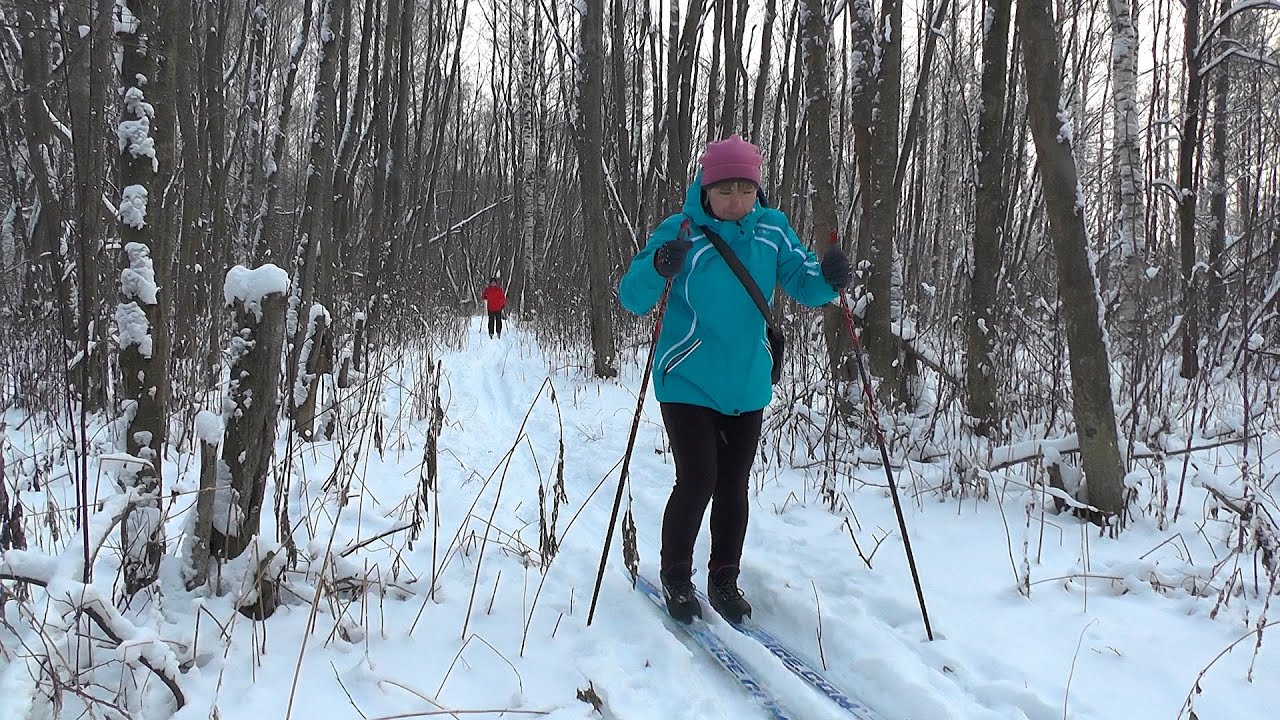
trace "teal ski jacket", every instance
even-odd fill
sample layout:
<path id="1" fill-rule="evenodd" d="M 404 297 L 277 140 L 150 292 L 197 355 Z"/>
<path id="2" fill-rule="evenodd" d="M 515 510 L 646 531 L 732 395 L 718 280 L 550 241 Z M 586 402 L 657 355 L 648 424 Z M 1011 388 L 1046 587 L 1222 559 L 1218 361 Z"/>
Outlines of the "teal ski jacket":
<path id="1" fill-rule="evenodd" d="M 641 316 L 657 306 L 666 283 L 653 266 L 653 253 L 664 243 L 678 237 L 682 223 L 689 219 L 692 246 L 679 273 L 673 279 L 657 345 L 653 371 L 654 395 L 658 401 L 706 406 L 729 416 L 765 408 L 772 399 L 771 371 L 773 360 L 766 336 L 766 322 L 741 282 L 705 235 L 703 228 L 714 230 L 738 256 L 770 303 L 777 285 L 798 302 L 815 308 L 833 300 L 837 293 L 822 277 L 816 256 L 800 242 L 784 213 L 757 203 L 751 212 L 739 221 L 718 221 L 703 208 L 699 176 L 687 191 L 682 214 L 670 216 L 654 230 L 645 248 L 634 257 L 619 286 L 620 303 L 630 312 Z"/>

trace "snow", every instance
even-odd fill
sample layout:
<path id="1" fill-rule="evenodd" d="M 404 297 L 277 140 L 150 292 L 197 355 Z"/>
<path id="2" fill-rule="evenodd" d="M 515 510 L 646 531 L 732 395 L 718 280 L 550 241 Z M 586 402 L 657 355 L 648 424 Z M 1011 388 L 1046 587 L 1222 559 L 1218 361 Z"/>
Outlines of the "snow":
<path id="1" fill-rule="evenodd" d="M 166 599 L 115 611 L 111 598 L 119 542 L 103 518 L 118 512 L 125 496 L 102 483 L 91 542 L 102 548 L 91 585 L 77 584 L 78 532 L 62 539 L 63 552 L 9 550 L 0 555 L 0 570 L 52 581 L 29 606 L 51 623 L 40 637 L 12 599 L 0 608 L 0 720 L 41 716 L 33 653 L 48 641 L 61 659 L 76 648 L 67 608 L 89 602 L 105 608 L 122 644 L 103 642 L 81 677 L 114 688 L 123 672 L 137 684 L 124 708 L 139 719 L 413 717 L 442 710 L 543 712 L 553 720 L 598 718 L 577 693 L 592 687 L 613 719 L 765 717 L 706 656 L 670 631 L 647 599 L 630 589 L 622 568 L 620 534 L 615 534 L 594 623 L 584 624 L 645 357 L 631 354 L 616 382 L 588 379 L 539 349 L 514 321 L 497 341 L 474 319 L 463 348 L 407 353 L 373 393 L 372 411 L 345 413 L 333 441 L 297 446 L 282 422 L 261 533 L 242 556 L 221 566 L 221 592 L 186 591 L 176 571 L 183 558 L 167 557 L 161 575 Z M 1181 517 L 1163 527 L 1141 511 L 1117 539 L 1100 536 L 1097 527 L 1045 508 L 1042 488 L 1027 483 L 1028 463 L 979 475 L 995 490 L 986 499 L 942 497 L 934 489 L 957 472 L 951 461 L 909 463 L 895 474 L 936 640 L 927 640 L 882 466 L 864 464 L 836 482 L 846 506 L 832 513 L 815 491 L 819 470 L 771 445 L 754 476 L 742 584 L 760 622 L 885 719 L 1170 720 L 1190 697 L 1202 718 L 1266 718 L 1274 715 L 1280 659 L 1272 627 L 1255 653 L 1256 627 L 1267 622 L 1248 555 L 1216 572 L 1234 538 L 1226 523 L 1206 520 L 1207 487 L 1235 497 L 1241 493 L 1237 445 L 1195 454 Z M 643 407 L 627 505 L 635 517 L 642 572 L 656 577 L 660 522 L 673 474 L 657 404 L 650 398 Z M 711 616 L 711 625 L 798 718 L 849 718 L 788 673 L 763 649 Z M 259 624 L 237 613 L 236 602 L 252 597 L 260 560 L 268 575 L 283 573 L 282 607 Z M 1034 455 L 1069 460 L 1077 447 L 1070 436 L 1015 442 L 991 453 L 987 466 Z M 560 472 L 567 501 L 559 510 L 554 557 L 539 543 L 540 493 L 551 504 Z M 424 487 L 424 457 L 433 422 L 420 409 L 437 386 L 441 405 L 435 487 Z M 13 421 L 6 440 L 7 483 L 15 482 L 36 435 Z M 270 503 L 280 480 L 299 561 L 287 566 Z M 229 530 L 239 520 L 226 466 L 219 464 L 214 525 Z M 75 489 L 66 478 L 22 494 L 25 502 L 73 507 Z M 176 446 L 165 459 L 164 477 L 194 488 L 200 465 Z M 188 704 L 175 714 L 167 688 L 140 664 L 142 658 L 177 677 Z M 177 496 L 169 508 L 170 538 L 189 520 L 193 497 Z M 1262 477 L 1275 477 L 1280 441 L 1273 433 L 1262 446 Z M 1174 495 L 1183 457 L 1169 457 L 1158 470 Z M 700 585 L 709 544 L 705 527 L 697 547 Z M 209 438 L 219 423 L 201 414 L 196 434 Z M 64 692 L 68 718 L 84 701 Z M 101 463 L 125 460 L 93 455 L 90 477 Z M 1216 595 L 1237 572 L 1236 592 Z M 1149 501 L 1151 477 L 1134 487 Z"/>
<path id="2" fill-rule="evenodd" d="M 118 212 L 119 219 L 125 224 L 139 230 L 146 226 L 146 221 L 148 192 L 144 186 L 135 184 L 127 186 L 123 189 L 121 202 Z"/>
<path id="3" fill-rule="evenodd" d="M 129 303 L 116 306 L 115 320 L 118 329 L 116 335 L 121 349 L 137 347 L 139 356 L 149 358 L 154 347 L 151 338 L 151 327 L 144 312 L 139 308 L 137 303 Z"/>
<path id="4" fill-rule="evenodd" d="M 140 22 L 130 9 L 127 2 L 117 2 L 116 7 L 117 13 L 115 25 L 115 34 L 135 34 L 140 26 Z"/>
<path id="5" fill-rule="evenodd" d="M 223 420 L 219 415 L 207 410 L 201 410 L 197 415 L 195 421 L 195 435 L 201 442 L 211 445 L 218 445 L 222 440 L 224 429 Z"/>
<path id="6" fill-rule="evenodd" d="M 1069 111 L 1065 104 L 1065 99 L 1064 104 L 1060 106 L 1056 116 L 1059 122 L 1059 131 L 1055 140 L 1061 144 L 1072 145 L 1073 141 L 1073 121 L 1070 116 Z"/>
<path id="7" fill-rule="evenodd" d="M 228 306 L 238 302 L 243 303 L 255 316 L 256 320 L 261 321 L 262 302 L 269 294 L 287 294 L 290 285 L 288 273 L 274 264 L 267 263 L 253 270 L 237 265 L 228 270 L 224 284 L 224 301 Z"/>
<path id="8" fill-rule="evenodd" d="M 138 75 L 138 86 L 129 87 L 125 94 L 125 115 L 131 115 L 133 119 L 123 119 L 118 126 L 117 133 L 120 152 L 127 152 L 134 158 L 146 157 L 151 159 L 153 171 L 158 169 L 158 160 L 156 155 L 154 139 L 150 137 L 150 120 L 155 115 L 154 107 L 144 100 L 144 94 L 140 87 L 146 79 Z"/>
<path id="9" fill-rule="evenodd" d="M 153 305 L 157 302 L 158 287 L 155 281 L 154 270 L 147 245 L 131 242 L 125 245 L 125 251 L 129 258 L 130 267 L 121 271 L 120 282 L 120 291 L 123 296 L 138 299 L 144 304 Z"/>

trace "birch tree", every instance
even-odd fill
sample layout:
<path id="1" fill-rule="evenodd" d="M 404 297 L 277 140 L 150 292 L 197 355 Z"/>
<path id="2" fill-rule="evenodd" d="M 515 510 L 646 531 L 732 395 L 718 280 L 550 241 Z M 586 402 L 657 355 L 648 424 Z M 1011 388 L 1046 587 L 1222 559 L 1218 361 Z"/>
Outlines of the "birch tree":
<path id="1" fill-rule="evenodd" d="M 537 208 L 538 174 L 537 166 L 539 162 L 537 109 L 541 103 L 536 93 L 541 62 L 538 43 L 541 25 L 541 9 L 522 2 L 519 11 L 519 23 L 515 40 L 518 50 L 519 105 L 517 110 L 518 122 L 518 156 L 520 160 L 516 183 L 520 200 L 518 204 L 518 238 L 515 248 L 512 276 L 508 282 L 508 291 L 516 308 L 525 306 L 528 289 L 536 286 L 535 229 L 538 223 Z M 596 185 L 596 192 L 600 192 L 600 186 Z"/>
<path id="2" fill-rule="evenodd" d="M 1120 334 L 1134 350 L 1145 347 L 1145 330 L 1147 322 L 1142 309 L 1146 307 L 1146 276 L 1143 189 L 1145 184 L 1137 101 L 1137 71 L 1138 41 L 1136 6 L 1133 0 L 1110 0 L 1112 23 L 1112 96 L 1113 152 L 1115 193 L 1118 205 L 1115 226 L 1115 242 L 1121 261 L 1116 319 Z"/>

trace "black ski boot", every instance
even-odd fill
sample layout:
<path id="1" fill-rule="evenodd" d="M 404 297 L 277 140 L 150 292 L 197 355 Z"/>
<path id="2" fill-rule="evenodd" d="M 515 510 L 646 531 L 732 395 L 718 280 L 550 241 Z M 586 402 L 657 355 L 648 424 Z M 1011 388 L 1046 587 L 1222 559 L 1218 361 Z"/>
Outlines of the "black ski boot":
<path id="1" fill-rule="evenodd" d="M 709 574 L 708 579 L 708 595 L 712 608 L 731 623 L 738 624 L 751 615 L 751 606 L 745 599 L 743 593 L 737 586 L 737 580 L 739 573 L 739 568 L 735 566 L 725 566 Z"/>
<path id="2" fill-rule="evenodd" d="M 690 623 L 695 617 L 702 618 L 702 611 L 690 574 L 660 572 L 660 576 L 667 609 L 672 618 L 683 623 Z"/>

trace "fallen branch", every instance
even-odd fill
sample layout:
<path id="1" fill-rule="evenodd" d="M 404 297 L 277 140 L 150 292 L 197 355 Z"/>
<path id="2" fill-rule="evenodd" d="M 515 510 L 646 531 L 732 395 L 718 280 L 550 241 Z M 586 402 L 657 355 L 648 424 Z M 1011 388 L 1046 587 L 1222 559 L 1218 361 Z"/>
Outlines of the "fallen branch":
<path id="1" fill-rule="evenodd" d="M 20 550 L 10 550 L 0 556 L 0 580 L 19 581 L 46 588 L 51 597 L 66 601 L 72 608 L 89 616 L 116 646 L 128 646 L 123 654 L 125 658 L 136 657 L 137 662 L 153 672 L 171 691 L 180 710 L 187 701 L 176 679 L 177 661 L 171 650 L 160 640 L 151 638 L 151 633 L 142 631 L 121 615 L 108 598 L 103 598 L 94 586 L 58 576 L 56 559 L 43 554 Z"/>
<path id="2" fill-rule="evenodd" d="M 1000 448 L 993 451 L 993 456 L 1009 455 L 1003 459 L 995 462 L 986 468 L 988 472 L 993 472 L 1024 463 L 1043 460 L 1043 448 L 1046 444 L 1061 454 L 1071 454 L 1079 452 L 1078 440 L 1074 433 L 1061 438 L 1043 439 Z M 1251 441 L 1259 437 L 1258 434 L 1245 437 L 1235 437 L 1215 443 L 1179 449 L 1154 451 L 1149 449 L 1136 450 L 1131 456 L 1132 459 L 1152 459 L 1177 456 Z"/>

